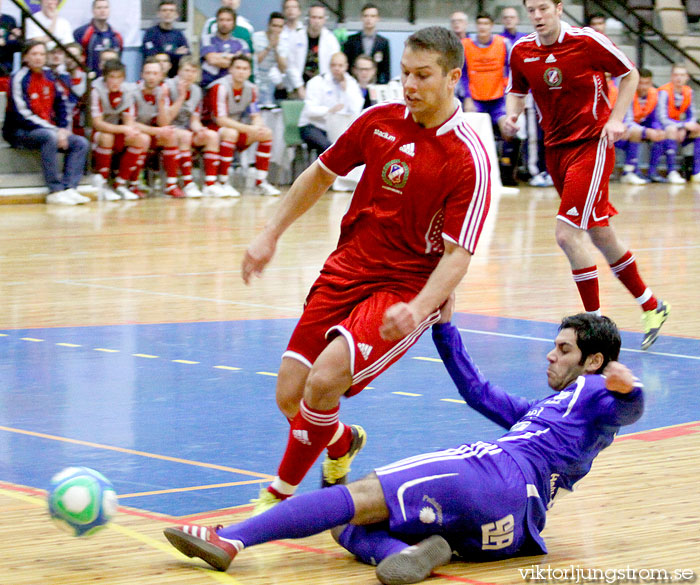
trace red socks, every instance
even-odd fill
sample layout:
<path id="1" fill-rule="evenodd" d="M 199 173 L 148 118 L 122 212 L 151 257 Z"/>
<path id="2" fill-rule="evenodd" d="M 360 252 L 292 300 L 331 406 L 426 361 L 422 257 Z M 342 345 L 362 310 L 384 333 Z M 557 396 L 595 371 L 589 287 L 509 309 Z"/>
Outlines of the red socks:
<path id="1" fill-rule="evenodd" d="M 598 273 L 595 265 L 585 268 L 572 270 L 572 274 L 584 306 L 584 309 L 588 312 L 597 312 L 600 308 L 598 278 Z"/>
<path id="2" fill-rule="evenodd" d="M 339 424 L 339 405 L 329 411 L 320 411 L 312 409 L 302 400 L 299 411 L 292 421 L 287 447 L 278 471 L 278 475 L 281 480 L 293 486 L 297 486 L 302 480 L 315 461 L 335 435 Z"/>
<path id="3" fill-rule="evenodd" d="M 630 292 L 641 306 L 644 311 L 654 310 L 657 306 L 658 302 L 650 290 L 645 284 L 641 278 L 637 268 L 635 256 L 629 250 L 617 261 L 610 266 L 615 275 Z"/>

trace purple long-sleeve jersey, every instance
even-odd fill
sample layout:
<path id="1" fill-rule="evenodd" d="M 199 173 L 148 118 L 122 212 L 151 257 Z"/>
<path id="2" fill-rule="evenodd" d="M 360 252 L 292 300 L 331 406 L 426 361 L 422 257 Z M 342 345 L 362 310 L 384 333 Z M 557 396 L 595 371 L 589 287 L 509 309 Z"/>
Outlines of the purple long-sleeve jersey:
<path id="1" fill-rule="evenodd" d="M 559 488 L 572 490 L 574 484 L 588 473 L 594 459 L 600 451 L 610 445 L 621 426 L 632 424 L 641 417 L 643 410 L 643 395 L 641 383 L 629 394 L 620 394 L 606 389 L 604 375 L 580 375 L 571 385 L 540 400 L 531 401 L 505 391 L 486 380 L 467 353 L 458 330 L 452 324 L 440 324 L 433 327 L 433 340 L 450 375 L 467 404 L 494 422 L 509 430 L 495 442 L 513 458 L 521 469 L 528 483 L 536 486 L 543 506 L 550 507 Z M 543 508 L 535 513 L 543 522 L 545 512 Z"/>

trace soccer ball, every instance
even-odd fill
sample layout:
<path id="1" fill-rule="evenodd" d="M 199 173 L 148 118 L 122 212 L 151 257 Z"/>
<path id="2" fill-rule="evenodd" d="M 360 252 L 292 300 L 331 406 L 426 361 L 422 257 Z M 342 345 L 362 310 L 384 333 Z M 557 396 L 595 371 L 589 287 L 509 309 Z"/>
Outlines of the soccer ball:
<path id="1" fill-rule="evenodd" d="M 49 513 L 53 521 L 62 529 L 75 536 L 87 536 L 93 534 L 105 526 L 115 514 L 118 506 L 116 493 L 110 481 L 97 471 L 86 467 L 69 467 L 53 476 L 48 496 Z"/>

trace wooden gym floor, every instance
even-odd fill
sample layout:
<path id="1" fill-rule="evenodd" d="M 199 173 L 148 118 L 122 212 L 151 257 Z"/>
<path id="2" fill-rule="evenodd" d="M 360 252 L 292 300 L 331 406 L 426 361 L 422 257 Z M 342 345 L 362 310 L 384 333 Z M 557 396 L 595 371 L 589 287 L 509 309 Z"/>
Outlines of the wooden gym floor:
<path id="1" fill-rule="evenodd" d="M 0 545 L 0 585 L 185 583 L 292 584 L 376 584 L 373 569 L 357 563 L 325 534 L 298 541 L 274 542 L 244 551 L 225 575 L 212 571 L 172 550 L 162 536 L 162 528 L 181 519 L 208 524 L 237 522 L 250 512 L 247 502 L 274 473 L 286 440 L 286 424 L 274 405 L 274 373 L 306 293 L 335 240 L 350 194 L 329 193 L 283 237 L 273 262 L 262 279 L 244 287 L 237 272 L 244 248 L 270 215 L 277 199 L 245 196 L 238 200 L 152 200 L 57 208 L 39 204 L 0 206 Z M 700 457 L 700 186 L 613 187 L 617 230 L 637 256 L 642 275 L 654 292 L 672 304 L 672 314 L 652 351 L 640 352 L 639 308 L 599 259 L 602 307 L 623 329 L 623 360 L 644 380 L 648 407 L 642 420 L 623 431 L 573 493 L 556 502 L 545 532 L 549 555 L 482 564 L 455 563 L 440 569 L 430 582 L 504 585 L 535 580 L 534 569 L 667 570 L 672 582 L 696 581 L 700 570 L 700 490 L 697 485 Z M 560 317 L 581 310 L 565 258 L 552 238 L 557 197 L 552 189 L 523 188 L 518 196 L 495 197 L 488 223 L 468 274 L 458 291 L 456 323 L 483 373 L 506 388 L 532 397 L 546 393 L 545 356 Z M 360 395 L 342 404 L 343 419 L 367 427 L 370 441 L 352 469 L 354 478 L 399 457 L 498 435 L 498 429 L 461 405 L 426 335 L 409 354 Z M 91 539 L 73 539 L 57 531 L 47 518 L 43 491 L 53 473 L 73 463 L 98 468 L 114 482 L 123 507 L 112 525 Z M 303 484 L 303 490 L 314 489 L 318 476 L 317 466 Z M 560 571 L 544 580 L 567 581 Z M 614 582 L 639 581 L 626 574 Z"/>

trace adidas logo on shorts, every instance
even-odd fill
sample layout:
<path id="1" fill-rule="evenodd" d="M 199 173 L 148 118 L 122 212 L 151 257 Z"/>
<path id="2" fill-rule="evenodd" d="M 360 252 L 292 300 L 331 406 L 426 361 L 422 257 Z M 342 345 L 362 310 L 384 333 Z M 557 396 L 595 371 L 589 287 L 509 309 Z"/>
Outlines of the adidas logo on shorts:
<path id="1" fill-rule="evenodd" d="M 357 346 L 364 359 L 367 360 L 370 354 L 373 349 L 373 346 L 363 343 L 358 343 Z"/>

